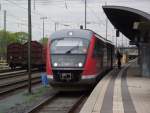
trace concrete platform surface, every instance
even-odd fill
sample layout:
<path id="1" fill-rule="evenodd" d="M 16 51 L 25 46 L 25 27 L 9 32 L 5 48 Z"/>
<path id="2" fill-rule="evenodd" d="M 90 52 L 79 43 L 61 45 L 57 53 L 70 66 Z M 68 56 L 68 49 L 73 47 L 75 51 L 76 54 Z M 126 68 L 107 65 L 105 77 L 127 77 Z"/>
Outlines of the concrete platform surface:
<path id="1" fill-rule="evenodd" d="M 150 113 L 150 78 L 140 76 L 140 69 L 138 65 L 137 64 L 136 59 L 128 64 L 123 66 L 121 70 L 115 69 L 105 76 L 97 85 L 87 100 L 80 112 L 81 113 Z M 115 72 L 113 71 L 120 71 L 118 72 L 120 73 L 115 75 Z"/>

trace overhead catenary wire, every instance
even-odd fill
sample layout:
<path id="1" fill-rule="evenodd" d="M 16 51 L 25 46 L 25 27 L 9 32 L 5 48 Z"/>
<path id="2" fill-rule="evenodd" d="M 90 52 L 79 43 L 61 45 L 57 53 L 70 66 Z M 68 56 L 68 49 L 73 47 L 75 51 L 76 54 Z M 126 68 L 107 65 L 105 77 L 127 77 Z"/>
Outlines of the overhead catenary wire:
<path id="1" fill-rule="evenodd" d="M 24 7 L 17 4 L 16 2 L 13 2 L 17 0 L 11 1 L 11 0 L 4 0 L 7 1 L 8 3 L 10 3 L 27 11 L 27 8 Z M 61 22 L 55 21 L 55 20 L 51 19 L 51 17 L 50 16 L 47 16 L 49 20 L 50 19 L 53 23 L 57 23 L 61 25 L 64 25 L 65 26 L 66 24 L 63 23 Z M 40 16 L 39 18 L 44 16 L 43 15 L 36 11 L 32 11 L 32 14 L 34 16 L 34 15 Z M 59 1 L 57 0 L 57 1 L 55 1 L 56 3 L 61 3 L 64 2 L 64 0 L 59 0 Z M 65 0 L 65 5 L 67 9 L 68 10 L 67 2 L 66 4 L 67 0 Z M 26 1 L 24 0 L 24 1 Z M 69 1 L 70 2 L 70 0 Z M 40 1 L 40 0 L 39 0 Z M 17 1 L 18 2 L 18 1 Z M 43 2 L 43 1 L 42 2 Z"/>
<path id="2" fill-rule="evenodd" d="M 31 15 L 32 13 L 32 16 L 37 15 L 35 16 L 39 16 L 39 18 L 45 16 L 41 14 L 35 10 L 36 11 L 32 11 Z M 65 25 L 63 26 L 67 25 L 65 24 L 54 20 L 49 16 L 46 17 L 54 23 L 58 23 L 60 25 Z M 8 1 L 9 3 L 13 3 L 12 4 L 21 8 L 22 8 L 27 11 L 27 8 L 21 6 L 14 2 L 7 0 L 5 1 Z"/>
<path id="3" fill-rule="evenodd" d="M 27 13 L 28 9 L 22 6 L 21 6 L 14 2 L 9 0 L 4 0 L 7 1 L 7 2 L 12 4 L 23 9 L 24 9 Z M 46 16 L 41 14 L 40 13 L 35 10 L 36 11 L 32 11 L 31 13 L 33 16 L 36 15 L 41 17 Z M 50 20 L 55 23 L 56 21 L 50 18 L 52 17 L 48 16 L 47 16 L 49 20 Z M 64 24 L 59 22 L 59 24 L 64 25 Z"/>
<path id="4" fill-rule="evenodd" d="M 8 13 L 10 14 L 6 16 L 9 16 L 15 18 L 20 21 L 25 21 L 26 23 L 17 22 L 13 22 L 17 24 L 15 25 L 21 24 L 19 25 L 23 25 L 27 27 L 27 21 L 26 21 L 22 19 L 21 19 L 13 14 Z M 7 3 L 12 3 L 10 4 L 17 6 L 26 10 L 28 10 L 26 8 L 21 6 L 17 5 L 18 4 L 11 1 L 5 0 L 9 2 Z M 33 22 L 35 25 L 34 24 L 33 27 L 39 25 L 37 26 L 40 26 L 39 23 L 37 23 L 35 24 L 35 22 Z M 66 26 L 64 25 L 67 25 L 59 22 L 58 22 L 57 21 L 58 24 Z M 49 31 L 47 28 L 46 31 Z M 38 29 L 39 28 L 41 27 L 38 27 Z M 54 20 L 53 22 L 55 22 Z M 37 15 L 37 14 L 36 13 L 36 15 Z M 38 15 L 39 15 L 39 14 L 38 13 Z M 49 18 L 48 17 L 48 19 L 49 19 Z M 12 23 L 12 22 L 11 21 L 11 23 Z M 42 29 L 43 28 L 41 28 L 41 29 Z"/>
<path id="5" fill-rule="evenodd" d="M 18 24 L 18 23 L 24 25 L 24 26 L 28 26 L 28 24 L 27 24 L 27 20 L 26 21 L 12 14 L 13 13 L 7 12 L 7 17 L 12 17 L 15 18 L 15 20 L 12 21 L 9 21 L 12 20 L 12 18 L 11 19 L 7 19 L 7 24 L 9 22 L 9 23 Z M 33 22 L 34 23 L 33 28 L 34 26 L 41 26 L 38 22 Z M 16 19 L 18 19 L 16 20 Z M 17 20 L 19 20 L 17 21 Z M 20 21 L 18 22 L 18 21 Z M 3 15 L 2 15 L 3 16 Z M 2 18 L 3 18 L 3 17 Z M 48 23 L 47 24 L 48 24 Z M 50 23 L 49 24 L 50 24 Z M 42 28 L 42 27 L 41 28 Z"/>

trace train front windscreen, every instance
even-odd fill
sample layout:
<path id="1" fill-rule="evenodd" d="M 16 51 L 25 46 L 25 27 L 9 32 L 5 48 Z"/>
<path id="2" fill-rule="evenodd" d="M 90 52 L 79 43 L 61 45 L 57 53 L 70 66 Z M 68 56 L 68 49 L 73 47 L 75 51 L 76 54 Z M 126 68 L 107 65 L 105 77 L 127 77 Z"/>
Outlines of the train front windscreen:
<path id="1" fill-rule="evenodd" d="M 84 38 L 80 38 L 74 37 L 76 38 L 61 38 L 52 40 L 51 43 L 50 49 L 52 65 L 54 67 L 83 67 L 86 59 L 87 51 L 88 53 L 89 40 L 88 40 Z"/>

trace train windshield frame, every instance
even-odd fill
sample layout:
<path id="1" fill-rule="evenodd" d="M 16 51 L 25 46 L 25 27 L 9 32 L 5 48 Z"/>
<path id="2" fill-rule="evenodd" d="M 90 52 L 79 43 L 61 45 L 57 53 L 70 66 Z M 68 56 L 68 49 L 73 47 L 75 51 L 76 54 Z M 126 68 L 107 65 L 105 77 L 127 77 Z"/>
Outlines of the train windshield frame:
<path id="1" fill-rule="evenodd" d="M 51 42 L 50 49 L 50 53 L 53 54 L 87 54 L 90 41 L 90 40 L 84 38 L 78 37 L 65 37 L 61 38 L 53 39 Z"/>

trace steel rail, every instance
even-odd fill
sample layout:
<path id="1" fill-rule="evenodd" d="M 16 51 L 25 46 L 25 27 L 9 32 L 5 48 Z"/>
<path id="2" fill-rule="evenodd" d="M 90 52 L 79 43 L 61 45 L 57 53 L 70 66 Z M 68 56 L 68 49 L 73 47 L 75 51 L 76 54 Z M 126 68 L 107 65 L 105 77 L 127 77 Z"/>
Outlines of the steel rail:
<path id="1" fill-rule="evenodd" d="M 10 93 L 20 89 L 25 88 L 28 86 L 27 79 L 26 82 L 19 84 L 15 84 L 17 85 L 10 88 L 5 89 L 7 90 L 0 91 L 0 96 L 2 96 Z M 40 77 L 33 80 L 32 81 L 32 85 L 33 85 L 37 84 L 41 82 L 40 78 Z"/>
<path id="2" fill-rule="evenodd" d="M 56 98 L 58 97 L 59 93 L 58 91 L 56 94 L 51 97 L 52 96 L 48 97 L 35 106 L 34 107 L 30 109 L 26 112 L 24 113 L 34 113 L 38 112 L 38 110 L 42 108 L 44 106 L 48 104 Z"/>
<path id="3" fill-rule="evenodd" d="M 14 85 L 26 82 L 27 80 L 28 82 L 28 78 L 23 78 L 23 79 L 16 81 L 11 82 L 6 84 L 2 84 L 1 83 L 0 88 L 3 88 Z M 33 77 L 32 80 L 36 79 L 40 79 L 40 76 L 35 76 L 37 77 Z"/>
<path id="4" fill-rule="evenodd" d="M 21 76 L 27 74 L 27 72 L 18 72 L 14 73 L 10 73 L 2 75 L 0 75 L 0 80 L 5 79 L 12 77 Z"/>
<path id="5" fill-rule="evenodd" d="M 62 112 L 66 111 L 66 112 L 67 113 L 75 113 L 76 111 L 79 107 L 79 106 L 83 105 L 83 101 L 84 101 L 84 103 L 87 98 L 87 94 L 85 95 L 86 94 L 79 95 L 74 97 L 73 95 L 73 98 L 71 93 L 68 97 L 70 98 L 69 99 L 70 101 L 71 99 L 71 105 L 73 102 L 73 105 L 69 106 L 69 110 L 67 108 L 68 108 L 68 106 L 66 107 L 65 104 L 66 106 L 65 100 L 69 100 L 68 99 L 68 98 L 67 99 L 65 95 L 64 98 L 61 93 L 62 92 L 58 92 L 57 94 L 52 97 L 48 97 L 41 102 L 37 105 L 26 112 L 24 113 L 40 113 L 44 111 L 44 113 L 48 113 L 53 111 L 54 110 L 56 111 L 54 112 L 62 113 Z M 60 101 L 61 99 L 61 102 L 65 105 L 59 105 L 59 103 L 58 104 L 58 105 L 55 109 L 56 102 L 59 102 Z M 54 103 L 54 108 L 53 107 L 51 108 L 50 106 L 52 105 L 53 106 Z M 59 110 L 64 107 L 63 111 Z M 63 99 L 64 103 L 62 101 Z M 46 111 L 43 110 L 47 109 L 46 110 Z M 67 111 L 65 110 L 67 109 L 68 110 Z M 89 97 L 89 94 L 88 95 Z"/>
<path id="6" fill-rule="evenodd" d="M 90 95 L 88 94 L 89 95 L 84 95 L 80 97 L 77 101 L 68 112 L 69 113 L 76 113 L 78 109 L 78 112 L 81 108 L 78 107 L 84 106 L 83 105 L 85 101 L 86 101 L 88 96 Z"/>
<path id="7" fill-rule="evenodd" d="M 6 69 L 2 69 L 1 68 L 0 73 L 10 72 L 14 71 L 18 71 L 22 69 L 20 68 L 18 68 L 14 70 L 8 68 Z"/>
<path id="8" fill-rule="evenodd" d="M 27 70 L 23 70 L 21 71 L 22 70 L 14 72 L 6 73 L 0 73 L 0 80 L 5 79 L 12 77 L 21 76 L 27 74 Z M 38 72 L 38 70 L 32 70 L 33 74 L 34 73 Z"/>

